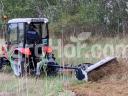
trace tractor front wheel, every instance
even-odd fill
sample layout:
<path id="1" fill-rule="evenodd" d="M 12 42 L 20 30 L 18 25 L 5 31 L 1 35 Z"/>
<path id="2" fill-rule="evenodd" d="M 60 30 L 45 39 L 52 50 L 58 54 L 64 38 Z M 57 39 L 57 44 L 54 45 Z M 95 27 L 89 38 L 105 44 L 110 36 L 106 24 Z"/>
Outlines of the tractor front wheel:
<path id="1" fill-rule="evenodd" d="M 21 60 L 14 59 L 11 63 L 14 74 L 18 77 L 23 76 L 24 72 L 24 62 Z"/>

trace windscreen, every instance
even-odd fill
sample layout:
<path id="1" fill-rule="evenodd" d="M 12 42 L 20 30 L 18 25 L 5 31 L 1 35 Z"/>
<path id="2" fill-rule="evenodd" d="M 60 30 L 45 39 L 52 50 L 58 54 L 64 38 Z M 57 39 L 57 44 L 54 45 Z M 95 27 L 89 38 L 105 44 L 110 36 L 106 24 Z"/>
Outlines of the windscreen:
<path id="1" fill-rule="evenodd" d="M 47 32 L 46 25 L 45 23 L 31 23 L 29 24 L 27 29 L 29 30 L 29 27 L 32 25 L 34 29 L 39 35 L 40 37 L 45 38 L 47 36 Z"/>
<path id="2" fill-rule="evenodd" d="M 37 39 L 35 37 L 37 37 L 38 36 L 38 39 L 34 41 L 38 41 L 38 43 L 43 43 L 42 39 L 47 38 L 48 33 L 47 33 L 47 28 L 45 23 L 39 23 L 39 22 L 35 22 L 35 23 L 34 22 L 27 25 L 27 32 L 26 33 L 27 33 L 27 39 L 29 41 L 30 38 L 30 41 L 33 41 L 31 39 L 35 40 L 33 38 Z M 35 34 L 35 36 L 34 35 Z M 38 35 L 36 36 L 36 35 Z M 29 42 L 28 43 L 29 43 Z M 30 42 L 31 43 L 31 42 Z M 32 43 L 33 43 L 33 42 Z"/>

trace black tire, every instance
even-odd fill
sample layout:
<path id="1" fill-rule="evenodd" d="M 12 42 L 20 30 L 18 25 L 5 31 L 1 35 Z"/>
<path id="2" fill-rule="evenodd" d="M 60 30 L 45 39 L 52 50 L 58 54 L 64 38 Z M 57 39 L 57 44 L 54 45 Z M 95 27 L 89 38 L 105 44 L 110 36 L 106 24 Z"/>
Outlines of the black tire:
<path id="1" fill-rule="evenodd" d="M 47 70 L 46 68 L 47 74 L 49 76 L 56 76 L 58 72 L 58 68 L 57 68 L 51 65 L 58 65 L 58 64 L 53 62 L 49 62 L 47 66 Z"/>
<path id="2" fill-rule="evenodd" d="M 0 70 L 2 70 L 4 66 L 9 65 L 10 65 L 9 59 L 8 61 L 5 57 L 0 57 Z"/>
<path id="3" fill-rule="evenodd" d="M 3 59 L 4 58 L 0 57 L 0 70 L 2 70 L 3 64 Z"/>

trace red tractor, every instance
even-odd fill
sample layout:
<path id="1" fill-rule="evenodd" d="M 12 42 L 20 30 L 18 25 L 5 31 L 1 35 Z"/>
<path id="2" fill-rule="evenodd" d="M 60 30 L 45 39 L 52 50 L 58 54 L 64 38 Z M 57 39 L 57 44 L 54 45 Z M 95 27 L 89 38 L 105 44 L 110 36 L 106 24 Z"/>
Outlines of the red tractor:
<path id="1" fill-rule="evenodd" d="M 48 23 L 48 19 L 46 18 L 19 18 L 15 19 L 12 19 L 8 21 L 7 26 L 7 30 L 5 33 L 5 45 L 2 46 L 2 56 L 0 59 L 0 69 L 2 69 L 4 65 L 10 64 L 15 75 L 18 76 L 22 76 L 25 74 L 23 73 L 28 73 L 38 75 L 36 76 L 40 75 L 42 69 L 44 69 L 44 65 L 45 66 L 47 74 L 50 75 L 52 74 L 53 75 L 57 74 L 58 70 L 61 69 L 71 69 L 75 70 L 76 75 L 77 79 L 81 80 L 86 79 L 84 80 L 88 80 L 88 73 L 101 66 L 114 59 L 116 58 L 114 57 L 108 57 L 104 59 L 97 63 L 91 65 L 86 63 L 80 64 L 77 66 L 72 67 L 64 66 L 60 66 L 55 60 L 55 58 L 52 52 L 52 50 L 49 46 L 49 36 Z"/>

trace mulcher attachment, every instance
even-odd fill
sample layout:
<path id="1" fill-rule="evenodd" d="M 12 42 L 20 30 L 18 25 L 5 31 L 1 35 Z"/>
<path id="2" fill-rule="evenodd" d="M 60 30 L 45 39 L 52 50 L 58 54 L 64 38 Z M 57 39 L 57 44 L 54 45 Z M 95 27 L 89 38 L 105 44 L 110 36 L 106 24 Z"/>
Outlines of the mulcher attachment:
<path id="1" fill-rule="evenodd" d="M 106 66 L 110 64 L 109 62 L 114 61 L 112 60 L 116 60 L 116 57 L 108 57 L 104 59 L 103 59 L 100 61 L 94 64 L 85 64 L 87 63 L 78 65 L 78 68 L 75 69 L 76 77 L 78 80 L 83 80 L 87 81 L 91 78 L 89 78 L 90 73 L 94 72 L 93 71 L 102 69 L 103 66 Z M 96 75 L 98 75 L 97 73 Z M 99 73 L 99 75 L 100 75 L 100 74 Z"/>
<path id="2" fill-rule="evenodd" d="M 110 64 L 109 62 L 114 61 L 112 60 L 116 60 L 116 57 L 108 57 L 104 59 L 103 59 L 100 61 L 94 64 L 86 63 L 80 64 L 77 66 L 72 67 L 74 66 L 61 66 L 58 64 L 48 64 L 49 68 L 52 67 L 50 68 L 60 69 L 64 70 L 62 69 L 68 69 L 66 70 L 70 69 L 75 70 L 75 75 L 78 80 L 83 80 L 88 81 L 90 78 L 89 79 L 90 75 L 89 77 L 90 73 L 91 73 L 96 70 L 99 70 L 103 68 L 101 67 L 103 67 Z M 96 74 L 99 75 L 101 74 Z"/>

